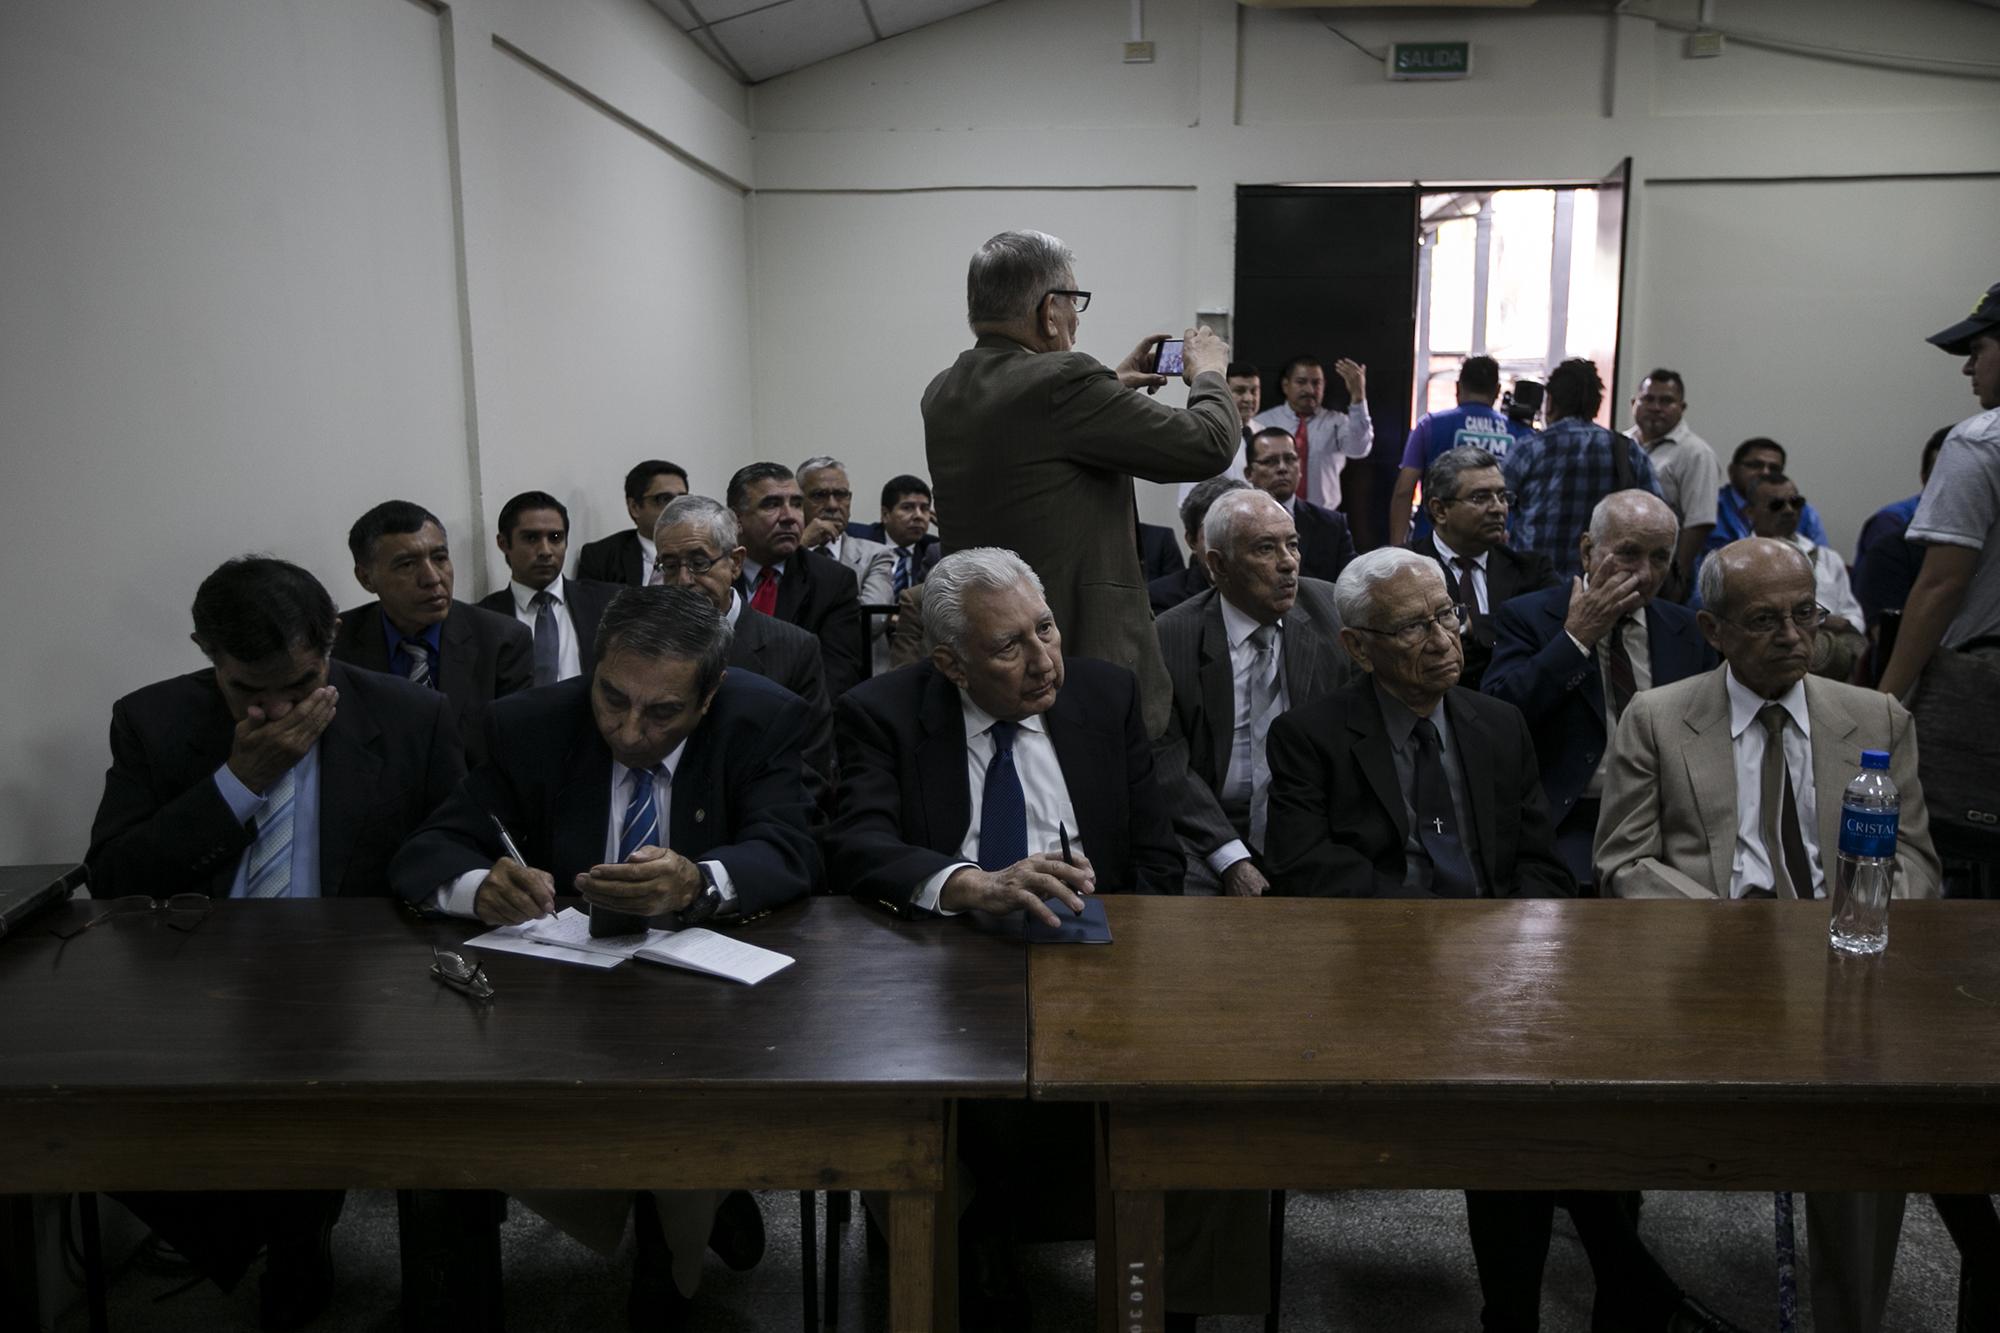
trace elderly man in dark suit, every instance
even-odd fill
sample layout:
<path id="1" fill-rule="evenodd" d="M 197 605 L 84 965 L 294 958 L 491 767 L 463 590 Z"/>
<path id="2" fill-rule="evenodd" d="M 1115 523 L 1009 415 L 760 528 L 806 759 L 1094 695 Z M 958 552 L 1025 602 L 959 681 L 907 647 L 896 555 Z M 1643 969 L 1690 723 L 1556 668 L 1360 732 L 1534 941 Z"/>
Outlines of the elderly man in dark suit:
<path id="1" fill-rule="evenodd" d="M 1556 586 L 1553 568 L 1546 556 L 1515 551 L 1506 544 L 1507 509 L 1512 500 L 1505 490 L 1499 461 L 1483 448 L 1468 445 L 1454 447 L 1435 458 L 1424 474 L 1423 501 L 1431 524 L 1410 543 L 1411 548 L 1438 561 L 1467 618 L 1463 640 L 1466 661 L 1460 684 L 1469 689 L 1479 690 L 1494 650 L 1496 612 L 1509 599 Z"/>
<path id="2" fill-rule="evenodd" d="M 1330 584 L 1300 577 L 1297 539 L 1291 518 L 1275 500 L 1260 490 L 1245 488 L 1219 496 L 1204 517 L 1203 559 L 1214 586 L 1161 616 L 1157 627 L 1174 693 L 1173 722 L 1156 745 L 1175 828 L 1190 856 L 1190 890 L 1259 897 L 1269 886 L 1257 859 L 1265 844 L 1269 772 L 1263 750 L 1270 725 L 1281 713 L 1324 697 L 1352 680 L 1356 671 L 1339 638 L 1341 624 Z"/>
<path id="3" fill-rule="evenodd" d="M 623 488 L 626 507 L 633 526 L 582 546 L 579 556 L 577 578 L 627 586 L 642 586 L 648 578 L 655 554 L 650 541 L 661 509 L 675 497 L 689 493 L 691 483 L 685 470 L 674 462 L 654 458 L 635 465 L 625 476 Z"/>
<path id="4" fill-rule="evenodd" d="M 1266 427 L 1255 434 L 1246 450 L 1246 476 L 1250 484 L 1272 496 L 1291 516 L 1297 532 L 1301 556 L 1301 572 L 1306 576 L 1330 583 L 1337 580 L 1342 569 L 1356 552 L 1345 516 L 1297 495 L 1299 460 L 1295 438 L 1283 428 Z"/>
<path id="5" fill-rule="evenodd" d="M 692 495 L 677 498 L 663 509 L 654 540 L 658 553 L 651 581 L 668 586 L 693 587 L 704 593 L 732 627 L 728 666 L 764 676 L 806 701 L 810 715 L 803 757 L 806 783 L 816 809 L 830 813 L 835 775 L 831 701 L 826 691 L 818 639 L 803 629 L 775 617 L 746 614 L 744 600 L 734 589 L 745 557 L 734 513 L 713 498 Z"/>
<path id="6" fill-rule="evenodd" d="M 863 677 L 859 587 L 856 572 L 830 557 L 803 547 L 805 504 L 802 489 L 788 466 L 759 461 L 736 471 L 729 483 L 725 499 L 738 521 L 744 553 L 736 586 L 749 610 L 797 625 L 818 638 L 828 694 L 836 698 Z"/>
<path id="7" fill-rule="evenodd" d="M 1073 255 L 1059 240 L 1040 232 L 1006 232 L 989 239 L 972 258 L 968 276 L 968 320 L 977 342 L 928 385 L 922 400 L 927 454 L 940 508 L 948 517 L 948 550 L 985 546 L 1014 548 L 1041 577 L 1056 621 L 1065 627 L 1070 655 L 1108 661 L 1137 673 L 1149 735 L 1165 729 L 1172 694 L 1160 656 L 1136 546 L 1134 476 L 1165 482 L 1206 479 L 1226 469 L 1236 448 L 1239 428 L 1224 374 L 1228 345 L 1206 328 L 1187 330 L 1184 357 L 1190 391 L 1186 410 L 1169 408 L 1134 389 L 1156 389 L 1168 381 L 1150 370 L 1165 334 L 1144 339 L 1114 371 L 1072 347 L 1090 293 L 1077 290 Z"/>
<path id="8" fill-rule="evenodd" d="M 387 868 L 400 843 L 449 792 L 464 772 L 458 737 L 441 696 L 388 676 L 355 670 L 329 659 L 337 619 L 331 598 L 308 572 L 278 559 L 248 557 L 227 562 L 203 581 L 193 603 L 193 639 L 212 666 L 145 687 L 113 706 L 111 762 L 86 857 L 93 895 L 196 896 L 270 899 L 387 894 Z M 118 1196 L 206 1276 L 232 1287 L 261 1247 L 270 1253 L 260 1295 L 265 1328 L 299 1328 L 326 1304 L 333 1281 L 329 1236 L 344 1197 L 339 1191 L 246 1191 Z"/>
<path id="9" fill-rule="evenodd" d="M 563 577 L 570 525 L 567 508 L 548 492 L 527 491 L 513 497 L 500 510 L 496 543 L 511 572 L 510 583 L 476 603 L 481 609 L 517 619 L 532 634 L 533 658 L 532 685 L 541 686 L 588 674 L 594 665 L 594 639 L 599 618 L 617 589 L 615 585 Z"/>
<path id="10" fill-rule="evenodd" d="M 532 685 L 534 640 L 528 630 L 513 619 L 453 599 L 454 570 L 445 529 L 435 515 L 410 501 L 390 500 L 371 508 L 350 528 L 349 541 L 356 580 L 379 599 L 344 611 L 333 649 L 334 659 L 360 668 L 389 672 L 441 693 L 471 761 L 482 758 L 482 715 L 492 701 Z"/>
<path id="11" fill-rule="evenodd" d="M 491 759 L 473 771 L 402 849 L 390 869 L 391 884 L 412 906 L 506 926 L 556 911 L 558 892 L 580 894 L 594 911 L 669 928 L 753 917 L 807 893 L 819 876 L 799 758 L 808 722 L 804 701 L 754 674 L 726 672 L 729 627 L 704 592 L 649 586 L 621 592 L 601 619 L 594 674 L 502 702 L 488 717 Z M 635 1215 L 638 1252 L 632 1302 L 634 1321 L 660 1323 L 685 1307 L 699 1279 L 701 1254 L 716 1232 L 718 1195 L 680 1190 L 627 1197 L 596 1195 L 522 1196 L 530 1205 L 606 1252 L 620 1244 L 628 1209 Z M 496 821 L 508 829 L 527 864 L 517 861 L 501 843 Z M 745 1263 L 762 1251 L 761 1224 L 753 1241 Z"/>
<path id="12" fill-rule="evenodd" d="M 1181 892 L 1182 860 L 1162 810 L 1133 674 L 1107 663 L 1065 657 L 1062 637 L 1034 571 L 1010 551 L 977 547 L 947 555 L 926 579 L 923 615 L 929 660 L 865 681 L 835 705 L 842 780 L 836 818 L 825 839 L 830 876 L 858 898 L 909 916 L 963 913 L 1028 914 L 1050 926 L 1082 910 L 1084 897 L 1097 891 Z M 1045 1232 L 1052 1212 L 1068 1235 L 1079 1219 L 1051 1205 L 1068 1185 L 1077 1200 L 1088 1198 L 1090 1123 L 1073 1108 L 1006 1103 L 961 1108 L 961 1151 L 978 1187 L 962 1228 L 967 1326 L 1016 1329 L 1029 1323 L 1011 1254 L 1015 1226 L 1026 1216 Z M 1036 1144 L 1032 1172 L 1020 1156 L 1027 1143 Z"/>
<path id="13" fill-rule="evenodd" d="M 1249 489 L 1247 482 L 1225 474 L 1193 485 L 1179 504 L 1179 514 L 1191 557 L 1184 571 L 1151 580 L 1148 585 L 1149 601 L 1156 617 L 1208 590 L 1211 585 L 1203 555 L 1202 525 L 1210 508 L 1217 499 L 1228 492 Z"/>
<path id="14" fill-rule="evenodd" d="M 1534 734 L 1542 783 L 1550 803 L 1558 852 L 1586 893 L 1595 892 L 1591 857 L 1613 733 L 1634 693 L 1705 672 L 1715 662 L 1690 610 L 1658 596 L 1675 558 L 1679 524 L 1665 501 L 1643 490 L 1615 492 L 1597 504 L 1581 544 L 1583 577 L 1497 605 L 1492 621 L 1496 646 L 1482 689 L 1522 710 Z"/>

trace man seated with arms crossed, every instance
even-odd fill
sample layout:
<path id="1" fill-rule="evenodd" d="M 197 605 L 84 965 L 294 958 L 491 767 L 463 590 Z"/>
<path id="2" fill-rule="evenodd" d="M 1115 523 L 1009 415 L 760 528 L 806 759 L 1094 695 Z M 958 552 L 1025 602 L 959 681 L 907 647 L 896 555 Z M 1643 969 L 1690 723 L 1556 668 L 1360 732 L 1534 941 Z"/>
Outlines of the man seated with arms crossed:
<path id="1" fill-rule="evenodd" d="M 1272 725 L 1267 743 L 1271 781 L 1268 862 L 1275 893 L 1293 896 L 1384 897 L 1568 897 L 1575 883 L 1556 854 L 1527 724 L 1515 707 L 1456 686 L 1463 656 L 1452 598 L 1436 561 L 1406 549 L 1384 548 L 1357 557 L 1335 587 L 1343 644 L 1366 675 L 1324 699 L 1292 710 Z M 1557 1198 L 1571 1214 L 1597 1279 L 1593 1327 L 1652 1330 L 1727 1330 L 1731 1327 L 1683 1294 L 1646 1251 L 1614 1195 L 1596 1192 L 1467 1191 L 1468 1226 L 1484 1299 L 1483 1327 L 1493 1333 L 1538 1328 L 1541 1280 Z"/>
<path id="2" fill-rule="evenodd" d="M 529 491 L 512 497 L 500 511 L 495 542 L 511 573 L 510 583 L 478 602 L 479 608 L 516 619 L 532 634 L 533 664 L 532 684 L 537 687 L 589 673 L 594 666 L 593 651 L 597 622 L 617 589 L 612 585 L 562 577 L 570 528 L 567 507 L 547 492 Z"/>
<path id="3" fill-rule="evenodd" d="M 1814 898 L 1824 893 L 1834 864 L 1843 794 L 1866 749 L 1888 750 L 1901 801 L 1894 894 L 1899 897 L 1935 897 L 1941 870 L 1930 840 L 1911 716 L 1898 702 L 1876 692 L 1807 675 L 1815 636 L 1822 619 L 1811 564 L 1792 544 L 1753 536 L 1710 555 L 1701 568 L 1699 628 L 1725 661 L 1720 668 L 1636 695 L 1618 723 L 1594 852 L 1599 880 L 1611 896 L 1634 898 Z M 1818 1193 L 1807 1196 L 1814 1326 L 1843 1333 L 1873 1333 L 1881 1327 L 1904 1207 L 1899 1193 Z"/>
<path id="4" fill-rule="evenodd" d="M 754 916 L 806 894 L 819 876 L 799 758 L 808 725 L 808 708 L 798 697 L 752 674 L 726 672 L 729 627 L 706 594 L 687 588 L 648 587 L 622 590 L 600 620 L 594 674 L 504 701 L 489 716 L 489 760 L 471 772 L 398 854 L 389 872 L 393 888 L 414 906 L 506 926 L 556 911 L 558 891 L 580 894 L 593 908 L 670 927 Z M 762 1228 L 748 1195 L 733 1195 L 721 1214 L 712 1191 L 659 1191 L 630 1196 L 601 1192 L 522 1196 L 525 1202 L 595 1249 L 614 1251 L 631 1211 L 639 1244 L 630 1306 L 634 1323 L 657 1327 L 683 1312 L 698 1283 L 705 1242 L 735 1266 L 749 1266 L 762 1252 Z M 507 855 L 494 820 L 507 828 L 527 865 Z"/>
<path id="5" fill-rule="evenodd" d="M 923 616 L 930 659 L 864 682 L 835 704 L 841 783 L 836 816 L 825 842 L 830 877 L 857 897 L 906 916 L 1025 912 L 1050 925 L 1083 910 L 1083 897 L 1096 891 L 1180 893 L 1183 862 L 1163 812 L 1133 673 L 1108 663 L 1067 657 L 1035 571 L 1010 551 L 976 547 L 945 557 L 926 578 Z M 1026 1328 L 1025 1300 L 1011 1261 L 1016 1217 L 1045 1211 L 1028 1191 L 1069 1192 L 1086 1204 L 1092 1130 L 1075 1107 L 972 1103 L 961 1108 L 961 1150 L 978 1188 L 962 1229 L 966 1267 L 961 1286 L 969 1322 Z M 1021 1152 L 1032 1141 L 1037 1155 L 1033 1171 L 1024 1173 Z"/>
<path id="6" fill-rule="evenodd" d="M 690 482 L 684 469 L 670 461 L 654 459 L 640 462 L 627 473 L 623 485 L 626 508 L 633 526 L 582 546 L 576 571 L 579 579 L 630 586 L 642 586 L 648 578 L 655 553 L 649 545 L 660 512 L 672 498 L 690 493 Z"/>
<path id="7" fill-rule="evenodd" d="M 1174 691 L 1169 728 L 1156 743 L 1161 778 L 1182 846 L 1191 854 L 1190 887 L 1195 892 L 1259 897 L 1269 886 L 1257 859 L 1265 845 L 1269 772 L 1263 751 L 1269 726 L 1285 710 L 1312 702 L 1350 683 L 1357 670 L 1341 645 L 1332 585 L 1300 576 L 1297 535 L 1283 507 L 1262 490 L 1242 489 L 1221 495 L 1206 513 L 1201 549 L 1215 586 L 1161 616 L 1156 627 Z"/>
<path id="8" fill-rule="evenodd" d="M 469 759 L 476 764 L 482 757 L 483 713 L 494 699 L 531 687 L 534 643 L 529 631 L 513 619 L 453 599 L 454 570 L 445 529 L 435 515 L 412 502 L 393 500 L 375 506 L 354 523 L 348 537 L 356 581 L 379 599 L 344 611 L 333 647 L 334 659 L 355 667 L 394 674 L 442 693 Z"/>
<path id="9" fill-rule="evenodd" d="M 1506 524 L 1513 497 L 1505 488 L 1499 461 L 1483 448 L 1459 445 L 1435 457 L 1424 478 L 1424 502 L 1432 521 L 1410 544 L 1412 549 L 1437 560 L 1468 619 L 1462 642 L 1466 657 L 1461 682 L 1465 688 L 1479 690 L 1495 645 L 1494 617 L 1503 604 L 1514 597 L 1551 587 L 1557 582 L 1548 557 L 1515 550 L 1507 544 Z"/>
<path id="10" fill-rule="evenodd" d="M 1591 860 L 1612 734 L 1635 693 L 1709 670 L 1715 661 L 1689 610 L 1659 596 L 1679 549 L 1677 520 L 1662 498 L 1634 488 L 1613 493 L 1595 506 L 1580 545 L 1582 576 L 1496 606 L 1494 654 L 1480 688 L 1522 710 L 1534 735 L 1542 784 L 1550 804 L 1558 852 L 1587 895 L 1595 893 Z"/>
<path id="11" fill-rule="evenodd" d="M 451 790 L 465 772 L 458 737 L 442 697 L 396 678 L 349 668 L 328 658 L 338 624 L 332 599 L 308 571 L 275 558 L 246 556 L 223 565 L 202 582 L 193 602 L 193 639 L 212 667 L 148 686 L 116 702 L 110 731 L 112 759 L 86 857 L 93 896 L 174 895 L 267 899 L 388 894 L 388 865 L 402 841 Z M 345 1196 L 338 1190 L 120 1194 L 115 1196 L 204 1274 L 228 1290 L 263 1247 L 270 1255 L 260 1293 L 263 1328 L 301 1328 L 326 1306 L 333 1282 L 329 1237 Z"/>
<path id="12" fill-rule="evenodd" d="M 707 596 L 732 629 L 727 666 L 757 674 L 786 688 L 806 702 L 811 715 L 803 754 L 805 782 L 815 808 L 830 812 L 835 775 L 831 703 L 826 692 L 818 639 L 797 626 L 769 616 L 745 615 L 745 603 L 735 589 L 745 555 L 734 513 L 710 497 L 690 495 L 673 500 L 662 510 L 654 538 L 657 553 L 651 582 L 672 587 L 692 587 Z"/>

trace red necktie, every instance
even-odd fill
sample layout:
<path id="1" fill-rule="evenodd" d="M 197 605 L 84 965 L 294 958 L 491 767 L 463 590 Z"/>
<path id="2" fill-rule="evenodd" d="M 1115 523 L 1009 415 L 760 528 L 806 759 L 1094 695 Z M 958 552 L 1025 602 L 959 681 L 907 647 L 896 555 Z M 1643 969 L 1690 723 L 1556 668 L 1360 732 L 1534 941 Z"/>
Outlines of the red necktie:
<path id="1" fill-rule="evenodd" d="M 1312 497 L 1310 493 L 1309 478 L 1309 453 L 1310 449 L 1308 419 L 1300 415 L 1295 434 L 1295 445 L 1297 454 L 1299 477 L 1295 493 L 1297 498 L 1310 501 Z"/>
<path id="2" fill-rule="evenodd" d="M 751 608 L 766 615 L 775 615 L 778 589 L 778 581 L 775 569 L 767 564 L 759 573 L 750 603 Z"/>

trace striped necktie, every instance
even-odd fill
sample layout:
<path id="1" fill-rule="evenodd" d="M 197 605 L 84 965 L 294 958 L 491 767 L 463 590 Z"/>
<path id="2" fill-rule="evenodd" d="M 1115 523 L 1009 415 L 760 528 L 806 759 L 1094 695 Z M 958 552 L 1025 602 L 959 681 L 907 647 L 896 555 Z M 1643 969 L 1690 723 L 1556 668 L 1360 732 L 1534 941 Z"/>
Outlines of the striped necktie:
<path id="1" fill-rule="evenodd" d="M 245 874 L 245 898 L 277 898 L 287 896 L 291 883 L 291 856 L 297 788 L 295 767 L 286 771 L 265 795 L 266 812 L 258 825 L 256 837 L 249 851 Z"/>
<path id="2" fill-rule="evenodd" d="M 1298 480 L 1295 492 L 1296 498 L 1309 501 L 1315 498 L 1311 493 L 1309 466 L 1310 447 L 1309 428 L 1309 418 L 1298 415 L 1294 439 L 1298 465 Z"/>
<path id="3" fill-rule="evenodd" d="M 655 770 L 628 767 L 630 793 L 621 826 L 619 845 L 619 859 L 625 861 L 639 848 L 648 845 L 665 846 L 659 835 L 658 807 L 655 797 Z"/>
<path id="4" fill-rule="evenodd" d="M 430 647 L 423 639 L 407 638 L 400 643 L 407 660 L 406 678 L 414 684 L 426 687 L 434 687 L 434 682 Z"/>

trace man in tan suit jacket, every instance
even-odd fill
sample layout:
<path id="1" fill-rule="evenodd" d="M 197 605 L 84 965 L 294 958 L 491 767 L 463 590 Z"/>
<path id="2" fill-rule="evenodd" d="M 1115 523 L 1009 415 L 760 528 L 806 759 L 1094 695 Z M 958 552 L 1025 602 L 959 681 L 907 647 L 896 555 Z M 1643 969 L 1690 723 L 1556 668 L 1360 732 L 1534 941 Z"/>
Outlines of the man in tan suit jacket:
<path id="1" fill-rule="evenodd" d="M 1836 862 L 1841 799 L 1865 749 L 1888 749 L 1901 803 L 1895 895 L 1937 897 L 1941 879 L 1918 776 L 1916 738 L 1908 711 L 1887 695 L 1806 675 L 1820 620 L 1813 568 L 1789 543 L 1753 536 L 1711 554 L 1701 573 L 1699 628 L 1726 663 L 1714 671 L 1635 694 L 1618 723 L 1593 853 L 1599 881 L 1612 897 L 1809 898 L 1829 894 Z M 1826 1333 L 1877 1333 L 1887 1301 L 1904 1204 L 1901 1193 L 1810 1193 L 1807 1198 L 1814 1327 Z M 1785 762 L 1766 775 L 1764 755 L 1769 744 L 1780 744 Z"/>
<path id="2" fill-rule="evenodd" d="M 1168 380 L 1151 370 L 1162 335 L 1149 336 L 1114 370 L 1073 349 L 1078 319 L 1090 296 L 1075 290 L 1074 256 L 1059 240 L 1038 232 L 1008 232 L 990 239 L 971 260 L 968 284 L 969 323 L 978 341 L 930 384 L 922 399 L 927 451 L 947 552 L 989 546 L 1015 550 L 1037 572 L 1070 655 L 1106 660 L 1136 672 L 1148 734 L 1158 737 L 1167 725 L 1171 689 L 1154 633 L 1146 582 L 1137 557 L 1134 475 L 1162 483 L 1204 479 L 1227 469 L 1239 443 L 1238 420 L 1226 379 L 1228 345 L 1205 327 L 1185 332 L 1185 379 L 1191 386 L 1186 410 L 1171 408 L 1134 389 L 1156 390 Z"/>

